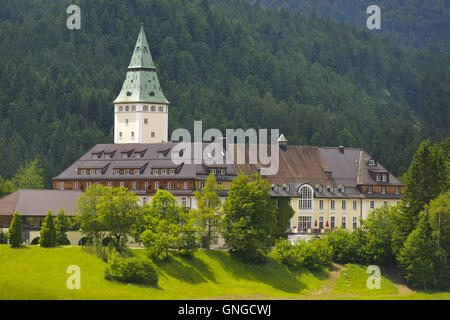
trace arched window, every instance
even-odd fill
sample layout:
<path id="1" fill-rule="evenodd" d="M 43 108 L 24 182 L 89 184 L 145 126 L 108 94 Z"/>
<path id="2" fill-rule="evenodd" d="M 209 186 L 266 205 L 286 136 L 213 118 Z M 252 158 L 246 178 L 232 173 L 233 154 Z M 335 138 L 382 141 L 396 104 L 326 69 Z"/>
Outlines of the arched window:
<path id="1" fill-rule="evenodd" d="M 302 211 L 312 211 L 313 195 L 313 191 L 311 187 L 307 185 L 305 185 L 300 188 L 298 192 L 299 196 L 299 210 Z"/>

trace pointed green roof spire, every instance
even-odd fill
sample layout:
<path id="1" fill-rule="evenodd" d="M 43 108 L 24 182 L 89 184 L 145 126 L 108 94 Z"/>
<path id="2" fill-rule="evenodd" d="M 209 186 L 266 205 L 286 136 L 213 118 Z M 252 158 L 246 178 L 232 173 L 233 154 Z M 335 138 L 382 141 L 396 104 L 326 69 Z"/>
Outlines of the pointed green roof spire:
<path id="1" fill-rule="evenodd" d="M 133 68 L 143 68 L 156 69 L 152 58 L 142 23 L 141 22 L 141 27 L 135 47 L 128 69 Z"/>
<path id="2" fill-rule="evenodd" d="M 114 102 L 115 103 L 152 103 L 169 104 L 169 102 L 164 95 L 160 86 L 156 71 L 155 65 L 153 61 L 142 23 L 138 37 L 128 69 L 127 74 L 120 93 Z"/>

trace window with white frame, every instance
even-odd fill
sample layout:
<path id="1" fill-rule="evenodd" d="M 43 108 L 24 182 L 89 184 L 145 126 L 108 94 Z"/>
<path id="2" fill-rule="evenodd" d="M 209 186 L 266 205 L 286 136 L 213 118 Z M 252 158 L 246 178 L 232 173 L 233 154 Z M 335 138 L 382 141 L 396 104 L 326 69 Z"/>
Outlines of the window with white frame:
<path id="1" fill-rule="evenodd" d="M 381 189 L 382 187 L 382 194 L 385 194 L 386 192 L 386 186 L 382 186 Z"/>
<path id="2" fill-rule="evenodd" d="M 395 192 L 397 195 L 400 194 L 400 187 L 395 187 Z"/>
<path id="3" fill-rule="evenodd" d="M 319 227 L 320 229 L 324 228 L 324 218 L 325 217 L 321 216 L 319 218 Z"/>
<path id="4" fill-rule="evenodd" d="M 171 169 L 170 168 L 169 173 L 173 175 L 174 173 L 175 175 L 175 169 Z"/>
<path id="5" fill-rule="evenodd" d="M 125 169 L 125 175 L 130 175 L 130 170 L 129 169 Z"/>
<path id="6" fill-rule="evenodd" d="M 136 190 L 137 186 L 137 185 L 136 181 L 133 181 L 132 186 L 133 190 Z"/>
<path id="7" fill-rule="evenodd" d="M 320 211 L 324 211 L 324 200 L 319 200 L 319 209 Z"/>
<path id="8" fill-rule="evenodd" d="M 306 231 L 306 230 L 311 228 L 311 224 L 312 218 L 311 216 L 299 216 L 298 219 L 298 229 L 301 230 Z"/>
<path id="9" fill-rule="evenodd" d="M 370 209 L 374 209 L 375 207 L 375 201 L 371 200 L 373 201 L 370 201 Z"/>
<path id="10" fill-rule="evenodd" d="M 342 218 L 341 223 L 342 229 L 346 229 L 346 217 L 342 217 L 341 220 Z"/>
<path id="11" fill-rule="evenodd" d="M 335 200 L 331 200 L 330 203 L 330 207 L 331 211 L 335 211 L 336 210 L 335 207 Z"/>
<path id="12" fill-rule="evenodd" d="M 145 181 L 145 189 L 149 189 L 149 182 L 147 181 Z"/>
<path id="13" fill-rule="evenodd" d="M 172 188 L 172 183 L 173 182 L 169 181 L 167 187 L 168 190 L 171 190 Z"/>
<path id="14" fill-rule="evenodd" d="M 387 206 L 389 205 L 388 201 L 384 201 L 383 203 L 386 207 Z"/>
<path id="15" fill-rule="evenodd" d="M 200 181 L 200 189 L 203 189 L 205 186 L 205 181 Z"/>
<path id="16" fill-rule="evenodd" d="M 335 217 L 333 216 L 331 217 L 330 218 L 330 228 L 333 229 L 335 228 Z"/>
<path id="17" fill-rule="evenodd" d="M 155 183 L 155 190 L 158 190 L 159 188 L 159 183 L 157 180 Z"/>
<path id="18" fill-rule="evenodd" d="M 186 191 L 188 188 L 188 181 L 184 181 L 183 189 L 184 188 Z"/>
<path id="19" fill-rule="evenodd" d="M 112 181 L 109 181 L 108 183 L 108 187 L 112 187 L 113 186 Z"/>
<path id="20" fill-rule="evenodd" d="M 181 200 L 181 204 L 183 208 L 187 208 L 188 206 L 187 202 L 187 198 L 186 197 L 182 197 Z"/>
<path id="21" fill-rule="evenodd" d="M 77 190 L 79 189 L 79 182 L 75 182 L 74 185 L 74 189 Z"/>
<path id="22" fill-rule="evenodd" d="M 357 227 L 357 217 L 353 217 L 352 219 L 353 229 L 356 229 Z"/>
<path id="23" fill-rule="evenodd" d="M 60 182 L 60 190 L 64 190 L 64 182 L 62 182 L 64 181 Z"/>
<path id="24" fill-rule="evenodd" d="M 152 172 L 155 176 L 156 175 L 158 174 L 158 169 L 153 169 Z"/>
<path id="25" fill-rule="evenodd" d="M 299 210 L 302 211 L 312 211 L 313 193 L 310 187 L 305 185 L 300 188 L 299 193 Z"/>
<path id="26" fill-rule="evenodd" d="M 353 211 L 357 211 L 357 201 L 355 200 L 353 200 Z"/>
<path id="27" fill-rule="evenodd" d="M 368 193 L 371 194 L 373 190 L 372 186 L 368 186 Z"/>
<path id="28" fill-rule="evenodd" d="M 87 182 L 87 187 L 88 189 L 91 185 L 91 182 Z"/>
<path id="29" fill-rule="evenodd" d="M 388 180 L 388 174 L 386 173 L 385 172 L 382 176 L 382 180 L 383 182 L 387 182 Z"/>
<path id="30" fill-rule="evenodd" d="M 347 210 L 347 205 L 345 204 L 347 204 L 346 200 L 342 200 L 341 207 L 343 212 L 346 212 Z"/>
<path id="31" fill-rule="evenodd" d="M 376 176 L 376 181 L 381 181 L 381 177 L 379 173 L 377 173 Z"/>
<path id="32" fill-rule="evenodd" d="M 161 174 L 167 174 L 167 170 L 166 169 L 162 169 L 161 172 Z"/>

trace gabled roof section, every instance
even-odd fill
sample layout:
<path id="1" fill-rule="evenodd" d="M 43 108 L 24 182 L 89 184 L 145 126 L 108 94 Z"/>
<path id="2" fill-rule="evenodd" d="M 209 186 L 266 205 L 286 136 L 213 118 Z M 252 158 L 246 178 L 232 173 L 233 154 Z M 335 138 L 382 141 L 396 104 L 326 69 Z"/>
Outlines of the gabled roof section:
<path id="1" fill-rule="evenodd" d="M 148 103 L 169 104 L 169 102 L 166 98 L 163 93 L 157 76 L 155 64 L 154 64 L 143 26 L 141 28 L 128 69 L 125 81 L 119 94 L 114 103 Z"/>

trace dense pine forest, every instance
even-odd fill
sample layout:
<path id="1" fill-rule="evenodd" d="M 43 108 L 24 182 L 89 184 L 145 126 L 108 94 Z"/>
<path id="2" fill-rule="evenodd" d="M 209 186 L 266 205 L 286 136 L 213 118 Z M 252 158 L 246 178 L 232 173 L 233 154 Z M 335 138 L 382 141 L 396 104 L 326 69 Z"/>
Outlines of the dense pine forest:
<path id="1" fill-rule="evenodd" d="M 450 3 L 444 0 L 379 0 L 375 1 L 367 0 L 259 0 L 260 3 L 269 7 L 284 7 L 296 12 L 299 12 L 305 15 L 317 15 L 326 18 L 330 18 L 337 21 L 347 22 L 351 23 L 360 28 L 365 28 L 368 15 L 366 11 L 369 6 L 374 4 L 379 6 L 381 10 L 381 30 L 377 32 L 389 38 L 398 44 L 429 50 L 448 50 L 450 42 Z M 257 0 L 248 0 L 253 3 Z"/>
<path id="2" fill-rule="evenodd" d="M 333 20 L 333 14 L 328 18 L 304 15 L 284 9 L 268 9 L 258 4 L 235 0 L 194 1 L 182 0 L 80 0 L 75 2 L 81 9 L 81 30 L 68 30 L 66 26 L 67 8 L 73 1 L 1 0 L 0 5 L 0 176 L 10 179 L 24 162 L 37 158 L 44 169 L 45 183 L 50 186 L 51 177 L 55 176 L 95 144 L 113 142 L 113 101 L 121 87 L 140 26 L 143 21 L 162 87 L 171 104 L 169 115 L 170 132 L 179 127 L 192 128 L 194 120 L 203 120 L 203 128 L 279 128 L 286 136 L 290 144 L 361 147 L 374 156 L 395 174 L 402 175 L 408 167 L 413 153 L 423 138 L 439 141 L 449 136 L 450 110 L 450 55 L 446 52 L 422 51 L 401 47 L 371 31 Z"/>

